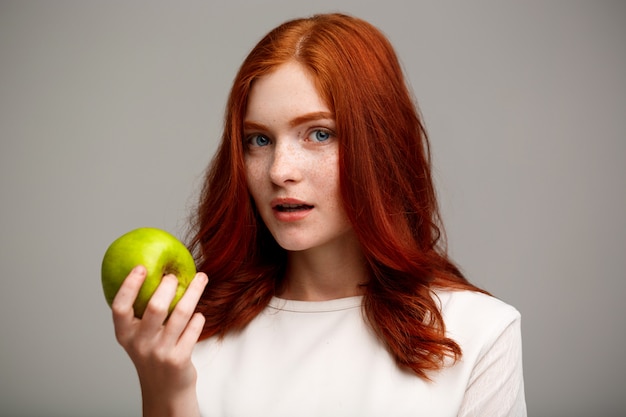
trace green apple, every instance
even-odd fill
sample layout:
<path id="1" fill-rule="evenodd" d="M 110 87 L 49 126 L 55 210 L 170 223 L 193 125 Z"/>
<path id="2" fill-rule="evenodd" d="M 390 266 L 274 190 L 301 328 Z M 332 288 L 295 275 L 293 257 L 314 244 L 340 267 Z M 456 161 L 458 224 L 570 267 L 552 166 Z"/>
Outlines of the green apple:
<path id="1" fill-rule="evenodd" d="M 102 261 L 101 274 L 102 284 L 106 300 L 110 307 L 122 283 L 136 265 L 143 265 L 147 271 L 147 275 L 134 304 L 135 316 L 141 318 L 148 302 L 164 275 L 173 274 L 178 278 L 178 285 L 175 296 L 169 308 L 170 313 L 183 294 L 196 273 L 195 262 L 190 252 L 176 237 L 165 231 L 155 228 L 140 228 L 129 232 L 116 239 L 108 248 Z"/>

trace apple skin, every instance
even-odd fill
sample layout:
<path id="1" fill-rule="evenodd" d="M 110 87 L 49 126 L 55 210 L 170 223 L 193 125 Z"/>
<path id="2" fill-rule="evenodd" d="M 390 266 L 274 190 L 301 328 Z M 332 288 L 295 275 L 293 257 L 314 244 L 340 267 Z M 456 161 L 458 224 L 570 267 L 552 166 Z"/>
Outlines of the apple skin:
<path id="1" fill-rule="evenodd" d="M 144 227 L 133 230 L 116 239 L 108 248 L 103 258 L 101 270 L 102 285 L 107 303 L 111 306 L 113 300 L 124 280 L 135 266 L 142 265 L 147 269 L 147 275 L 133 306 L 136 317 L 141 318 L 148 302 L 164 275 L 173 274 L 178 278 L 178 285 L 175 296 L 169 308 L 169 314 L 183 294 L 196 273 L 195 262 L 189 250 L 175 237 L 169 233 L 160 229 Z"/>

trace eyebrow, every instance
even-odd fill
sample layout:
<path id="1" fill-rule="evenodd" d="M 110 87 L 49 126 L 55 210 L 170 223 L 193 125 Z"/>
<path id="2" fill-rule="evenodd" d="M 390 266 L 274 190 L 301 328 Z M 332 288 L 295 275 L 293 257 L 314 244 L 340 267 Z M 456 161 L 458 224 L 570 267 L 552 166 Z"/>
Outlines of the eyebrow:
<path id="1" fill-rule="evenodd" d="M 289 122 L 290 127 L 295 127 L 308 122 L 313 121 L 325 119 L 334 120 L 334 115 L 329 112 L 320 111 L 322 112 L 314 112 L 302 115 L 297 117 L 293 119 Z"/>
<path id="2" fill-rule="evenodd" d="M 305 123 L 313 121 L 326 119 L 330 120 L 334 120 L 334 115 L 330 112 L 321 111 L 319 112 L 314 112 L 295 117 L 295 118 L 289 121 L 289 126 L 293 128 Z M 265 130 L 269 129 L 264 125 L 259 123 L 244 120 L 243 125 L 244 129 L 249 130 Z"/>

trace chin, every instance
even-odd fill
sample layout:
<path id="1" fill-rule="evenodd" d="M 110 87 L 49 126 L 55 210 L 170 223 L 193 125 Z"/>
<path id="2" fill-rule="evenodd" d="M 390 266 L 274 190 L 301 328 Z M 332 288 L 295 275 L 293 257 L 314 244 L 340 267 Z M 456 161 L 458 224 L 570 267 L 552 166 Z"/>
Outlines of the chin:
<path id="1" fill-rule="evenodd" d="M 281 248 L 282 248 L 287 251 L 297 252 L 299 251 L 303 251 L 311 248 L 313 246 L 303 243 L 305 242 L 297 242 L 286 240 L 277 240 L 277 242 Z"/>

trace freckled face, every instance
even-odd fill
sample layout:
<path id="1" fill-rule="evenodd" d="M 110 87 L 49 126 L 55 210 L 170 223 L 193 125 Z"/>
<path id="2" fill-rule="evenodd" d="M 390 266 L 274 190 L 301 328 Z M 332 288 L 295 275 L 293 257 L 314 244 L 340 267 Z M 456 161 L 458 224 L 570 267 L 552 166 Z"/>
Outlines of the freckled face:
<path id="1" fill-rule="evenodd" d="M 338 150 L 338 139 L 335 135 L 335 125 L 334 116 L 317 92 L 311 79 L 299 63 L 289 62 L 278 67 L 272 72 L 256 80 L 251 90 L 244 120 L 245 158 L 247 184 L 261 217 L 276 240 L 285 250 L 300 251 L 340 244 L 352 234 L 352 229 L 342 206 L 339 189 Z"/>

